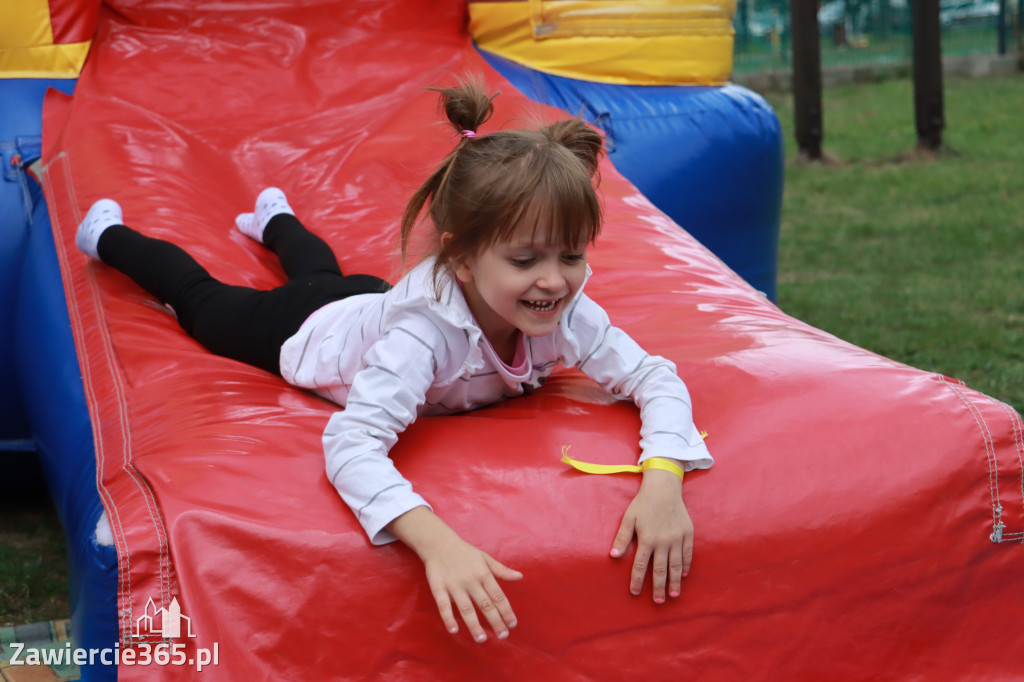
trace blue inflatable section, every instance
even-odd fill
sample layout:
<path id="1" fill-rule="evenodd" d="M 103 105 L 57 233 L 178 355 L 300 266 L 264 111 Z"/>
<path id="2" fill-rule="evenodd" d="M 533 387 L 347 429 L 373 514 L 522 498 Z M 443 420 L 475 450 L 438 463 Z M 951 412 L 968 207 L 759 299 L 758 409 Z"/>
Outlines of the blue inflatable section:
<path id="1" fill-rule="evenodd" d="M 660 209 L 700 241 L 755 288 L 774 301 L 776 297 L 778 249 L 784 170 L 784 151 L 781 127 L 773 108 L 759 95 L 739 86 L 709 87 L 685 86 L 626 86 L 584 81 L 543 74 L 481 50 L 484 59 L 530 98 L 584 117 L 605 132 L 609 157 L 618 169 Z"/>
<path id="2" fill-rule="evenodd" d="M 3 293 L 0 312 L 0 409 L 8 419 L 3 425 L 6 442 L 23 443 L 35 450 L 68 541 L 71 621 L 76 647 L 110 649 L 118 639 L 116 614 L 117 558 L 113 545 L 98 545 L 95 531 L 103 510 L 97 489 L 93 436 L 48 213 L 41 188 L 27 168 L 41 156 L 41 110 L 44 93 L 50 86 L 71 94 L 76 82 L 67 80 L 0 80 L 0 144 L 3 150 L 4 181 L 0 190 L 0 252 Z M 82 680 L 116 679 L 116 668 L 96 666 L 82 667 Z"/>
<path id="3" fill-rule="evenodd" d="M 19 360 L 17 372 L 41 464 L 68 538 L 70 604 L 73 635 L 78 648 L 111 648 L 118 639 L 116 614 L 117 558 L 113 545 L 98 545 L 95 529 L 103 511 L 97 489 L 93 434 L 65 301 L 63 285 L 45 202 L 39 201 L 34 210 L 19 291 L 20 304 L 14 349 Z M 82 667 L 82 679 L 116 679 L 115 669 L 111 666 L 104 675 L 94 674 L 99 671 L 88 666 Z"/>
<path id="4" fill-rule="evenodd" d="M 0 450 L 34 451 L 26 410 L 14 377 L 14 340 L 16 292 L 29 226 L 32 220 L 31 207 L 40 201 L 39 185 L 30 183 L 26 165 L 40 156 L 42 99 L 47 88 L 56 87 L 70 94 L 76 81 L 60 80 L 46 80 L 0 79 L 0 156 L 3 170 L 0 185 L 0 290 L 0 404 Z"/>

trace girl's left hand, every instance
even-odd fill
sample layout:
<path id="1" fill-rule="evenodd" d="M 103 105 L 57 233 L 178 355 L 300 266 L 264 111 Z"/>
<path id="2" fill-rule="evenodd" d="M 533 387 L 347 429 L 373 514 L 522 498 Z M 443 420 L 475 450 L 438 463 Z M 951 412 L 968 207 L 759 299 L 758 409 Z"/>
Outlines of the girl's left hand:
<path id="1" fill-rule="evenodd" d="M 674 598 L 679 596 L 682 578 L 688 574 L 692 558 L 694 528 L 682 499 L 682 481 L 673 473 L 657 469 L 649 469 L 643 473 L 643 480 L 637 494 L 626 510 L 610 552 L 612 558 L 622 558 L 635 535 L 637 539 L 637 547 L 630 578 L 630 590 L 633 595 L 640 595 L 647 570 L 651 570 L 653 582 L 653 598 L 656 603 L 664 603 L 667 594 Z"/>

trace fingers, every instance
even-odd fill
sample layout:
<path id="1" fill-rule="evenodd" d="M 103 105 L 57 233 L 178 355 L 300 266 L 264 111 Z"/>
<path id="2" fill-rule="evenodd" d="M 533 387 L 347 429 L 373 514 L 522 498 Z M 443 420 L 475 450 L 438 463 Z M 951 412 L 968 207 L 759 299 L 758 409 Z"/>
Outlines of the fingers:
<path id="1" fill-rule="evenodd" d="M 462 593 L 456 599 L 456 606 L 459 614 L 474 640 L 478 642 L 484 642 L 487 638 L 486 634 L 480 623 L 472 598 L 468 594 Z"/>
<path id="2" fill-rule="evenodd" d="M 684 537 L 682 548 L 682 554 L 681 559 L 682 563 L 681 572 L 681 577 L 687 577 L 690 571 L 692 562 L 694 538 L 692 530 Z"/>
<path id="3" fill-rule="evenodd" d="M 442 620 L 447 630 L 454 635 L 459 629 L 460 618 L 475 641 L 482 642 L 488 640 L 484 625 L 488 625 L 499 639 L 506 639 L 511 629 L 516 627 L 517 619 L 506 596 L 498 584 L 495 576 L 504 580 L 516 581 L 522 578 L 521 573 L 505 566 L 485 555 L 489 572 L 477 579 L 469 581 L 463 586 L 448 589 L 442 584 L 430 585 Z"/>
<path id="4" fill-rule="evenodd" d="M 688 574 L 689 566 L 689 558 L 692 554 L 692 542 L 685 546 L 674 543 L 666 547 L 638 547 L 630 576 L 630 591 L 635 597 L 641 593 L 646 573 L 650 571 L 652 582 L 652 592 L 655 603 L 664 603 L 667 597 L 675 598 L 680 595 L 682 578 Z"/>
<path id="5" fill-rule="evenodd" d="M 612 557 L 621 557 L 635 534 L 636 550 L 630 573 L 629 588 L 634 597 L 641 594 L 646 575 L 650 570 L 653 601 L 659 604 L 680 595 L 682 578 L 686 577 L 690 568 L 693 546 L 693 526 L 679 493 L 679 481 L 670 475 L 660 477 L 661 472 L 653 470 L 646 472 L 639 492 L 627 508 L 620 525 L 611 552 Z"/>
<path id="6" fill-rule="evenodd" d="M 517 620 L 506 597 L 493 579 L 477 590 L 473 598 L 477 608 L 500 640 L 508 637 L 510 629 L 515 627 Z M 481 628 L 482 637 L 474 634 L 476 641 L 481 642 L 487 639 Z"/>
<path id="7" fill-rule="evenodd" d="M 641 594 L 646 576 L 649 570 L 651 576 L 653 601 L 659 604 L 664 603 L 668 597 L 675 598 L 680 595 L 682 579 L 688 575 L 692 560 L 693 540 L 692 532 L 686 532 L 680 537 L 655 538 L 637 537 L 637 548 L 631 569 L 629 587 L 631 594 L 637 596 Z M 616 551 L 621 539 L 617 535 L 611 556 L 617 556 Z"/>
<path id="8" fill-rule="evenodd" d="M 517 619 L 505 595 L 493 578 L 489 584 L 475 586 L 469 591 L 463 591 L 438 601 L 438 605 L 443 621 L 450 632 L 454 634 L 458 631 L 458 626 L 454 613 L 461 617 L 474 641 L 481 642 L 487 641 L 487 635 L 481 621 L 481 614 L 485 623 L 490 627 L 499 639 L 506 639 L 509 635 L 509 631 L 517 625 Z M 453 612 L 452 601 L 455 607 Z"/>
<path id="9" fill-rule="evenodd" d="M 669 577 L 669 558 L 670 550 L 659 546 L 654 552 L 651 568 L 653 595 L 654 602 L 658 604 L 664 603 L 666 596 L 666 588 Z"/>
<path id="10" fill-rule="evenodd" d="M 632 595 L 637 596 L 641 594 L 643 584 L 647 571 L 649 562 L 652 555 L 651 549 L 645 545 L 640 544 L 638 547 L 634 560 L 630 576 L 630 581 L 629 588 Z M 661 588 L 664 589 L 664 581 Z"/>
<path id="11" fill-rule="evenodd" d="M 692 534 L 686 534 L 681 542 L 672 542 L 667 548 L 654 548 L 653 553 L 653 560 L 650 567 L 652 577 L 654 601 L 659 604 L 664 602 L 666 597 L 675 598 L 681 595 L 682 579 L 688 576 L 692 560 L 693 540 Z M 638 569 L 634 565 L 634 575 Z"/>
<path id="12" fill-rule="evenodd" d="M 635 519 L 628 511 L 624 516 L 616 533 L 610 553 L 612 558 L 619 558 L 625 555 L 632 540 L 635 529 Z"/>
<path id="13" fill-rule="evenodd" d="M 485 582 L 486 595 L 493 610 L 489 610 L 484 602 L 477 601 L 478 605 L 491 625 L 494 632 L 502 639 L 508 637 L 508 630 L 516 627 L 517 619 L 507 598 L 495 579 L 510 581 L 522 580 L 523 574 L 502 564 L 485 553 L 485 558 L 493 577 L 489 577 Z"/>
<path id="14" fill-rule="evenodd" d="M 523 575 L 520 571 L 510 568 L 502 564 L 488 555 L 485 556 L 486 561 L 492 573 L 497 579 L 505 581 L 517 581 L 522 579 Z"/>
<path id="15" fill-rule="evenodd" d="M 684 562 L 684 551 L 683 547 L 678 545 L 672 547 L 669 552 L 668 559 L 668 585 L 667 585 L 669 597 L 674 598 L 679 596 L 681 591 L 681 579 L 688 571 L 688 562 Z"/>
<path id="16" fill-rule="evenodd" d="M 450 634 L 456 634 L 459 629 L 452 607 L 452 601 L 447 591 L 435 589 L 432 587 L 433 593 L 438 610 L 445 627 Z"/>
<path id="17" fill-rule="evenodd" d="M 479 621 L 472 597 L 467 592 L 462 591 L 452 594 L 442 589 L 434 593 L 436 603 L 442 620 L 449 633 L 454 634 L 458 633 L 459 627 L 456 615 L 461 618 L 474 640 L 478 642 L 486 641 L 487 637 L 485 632 Z"/>

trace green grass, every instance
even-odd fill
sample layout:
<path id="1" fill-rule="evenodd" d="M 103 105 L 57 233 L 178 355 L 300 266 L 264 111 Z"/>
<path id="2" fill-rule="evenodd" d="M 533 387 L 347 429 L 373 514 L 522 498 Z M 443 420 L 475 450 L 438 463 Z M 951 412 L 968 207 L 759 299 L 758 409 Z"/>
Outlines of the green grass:
<path id="1" fill-rule="evenodd" d="M 936 156 L 916 154 L 912 82 L 903 80 L 830 89 L 824 92 L 824 147 L 832 163 L 809 163 L 798 159 L 793 138 L 792 99 L 787 95 L 768 95 L 779 115 L 788 144 L 780 249 L 778 305 L 790 314 L 863 347 L 914 366 L 964 380 L 968 385 L 1024 410 L 1024 248 L 1024 118 L 1024 75 L 973 80 L 946 79 L 944 149 Z"/>
<path id="2" fill-rule="evenodd" d="M 25 456 L 0 451 L 0 457 L 5 463 L 7 489 L 0 499 L 0 627 L 69 617 L 66 541 L 56 513 L 37 471 L 32 467 L 24 466 Z"/>

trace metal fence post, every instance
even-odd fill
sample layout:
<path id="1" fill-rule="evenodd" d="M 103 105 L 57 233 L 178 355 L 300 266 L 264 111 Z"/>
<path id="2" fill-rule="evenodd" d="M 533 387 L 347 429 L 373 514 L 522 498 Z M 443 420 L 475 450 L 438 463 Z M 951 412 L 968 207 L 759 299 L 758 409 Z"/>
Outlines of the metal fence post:
<path id="1" fill-rule="evenodd" d="M 817 13 L 818 9 L 818 0 L 791 0 L 790 8 L 791 16 L 795 137 L 800 154 L 815 160 L 821 159 L 823 134 L 822 93 L 820 42 Z"/>
<path id="2" fill-rule="evenodd" d="M 998 46 L 998 53 L 1001 57 L 1007 53 L 1007 39 L 1006 34 L 1007 24 L 1006 20 L 1008 9 L 1007 0 L 999 0 L 999 10 L 997 24 Z"/>
<path id="3" fill-rule="evenodd" d="M 944 124 L 944 110 L 939 7 L 938 0 L 911 0 L 913 43 L 913 69 L 915 120 L 918 138 L 918 146 L 936 150 L 941 146 Z"/>

